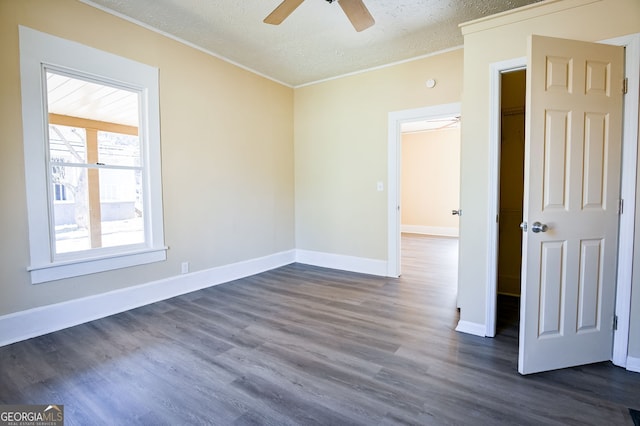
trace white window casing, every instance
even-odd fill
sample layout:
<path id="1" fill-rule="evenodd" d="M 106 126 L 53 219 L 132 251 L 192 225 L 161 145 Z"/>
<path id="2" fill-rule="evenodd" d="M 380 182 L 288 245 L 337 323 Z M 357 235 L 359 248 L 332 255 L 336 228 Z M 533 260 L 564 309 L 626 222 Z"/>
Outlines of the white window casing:
<path id="1" fill-rule="evenodd" d="M 30 264 L 27 268 L 33 284 L 166 260 L 163 231 L 158 76 L 157 68 L 74 42 L 20 26 L 20 61 L 25 170 L 30 256 Z M 134 88 L 140 95 L 140 114 L 139 131 L 142 155 L 143 173 L 142 183 L 143 187 L 145 242 L 134 246 L 123 245 L 106 249 L 86 250 L 62 261 L 54 256 L 54 237 L 48 174 L 48 127 L 46 82 L 43 74 L 46 66 L 68 71 L 73 74 L 88 76 L 100 82 Z"/>

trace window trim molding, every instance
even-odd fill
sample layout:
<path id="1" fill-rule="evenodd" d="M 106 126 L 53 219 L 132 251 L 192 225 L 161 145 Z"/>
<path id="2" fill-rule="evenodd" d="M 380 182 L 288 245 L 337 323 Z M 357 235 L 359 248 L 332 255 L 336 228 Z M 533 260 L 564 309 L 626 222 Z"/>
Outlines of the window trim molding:
<path id="1" fill-rule="evenodd" d="M 32 284 L 40 283 L 89 274 L 162 261 L 166 259 L 166 247 L 156 249 L 147 249 L 135 251 L 129 251 L 107 256 L 99 256 L 88 258 L 83 258 L 40 265 L 32 265 L 27 268 L 31 275 Z"/>
<path id="2" fill-rule="evenodd" d="M 25 174 L 30 255 L 30 264 L 27 268 L 34 284 L 166 260 L 166 248 L 164 244 L 161 173 L 159 101 L 159 72 L 157 68 L 71 41 L 34 30 L 23 26 L 19 26 L 23 132 L 25 163 Z M 41 70 L 47 65 L 95 76 L 100 80 L 116 82 L 141 88 L 141 103 L 147 107 L 141 109 L 140 134 L 147 140 L 143 143 L 142 160 L 146 170 L 146 176 L 143 183 L 146 200 L 144 212 L 146 245 L 142 248 L 124 246 L 122 251 L 112 252 L 107 255 L 88 252 L 87 256 L 69 261 L 54 261 L 52 242 L 50 236 L 50 220 L 46 162 L 47 154 L 45 140 L 48 134 L 48 127 L 45 86 Z"/>

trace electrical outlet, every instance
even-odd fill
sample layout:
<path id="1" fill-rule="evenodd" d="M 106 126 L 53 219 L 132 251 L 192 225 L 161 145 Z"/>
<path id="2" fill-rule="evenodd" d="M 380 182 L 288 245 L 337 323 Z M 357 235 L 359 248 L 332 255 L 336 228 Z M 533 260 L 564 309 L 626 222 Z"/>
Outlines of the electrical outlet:
<path id="1" fill-rule="evenodd" d="M 183 262 L 182 261 L 181 268 L 181 273 L 184 274 L 188 273 L 189 271 L 189 262 L 187 261 Z"/>

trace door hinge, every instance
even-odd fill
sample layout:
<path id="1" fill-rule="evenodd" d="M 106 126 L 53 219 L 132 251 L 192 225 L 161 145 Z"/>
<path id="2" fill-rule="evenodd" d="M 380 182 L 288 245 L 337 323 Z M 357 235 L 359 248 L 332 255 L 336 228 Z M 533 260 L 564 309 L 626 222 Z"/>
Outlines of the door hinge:
<path id="1" fill-rule="evenodd" d="M 613 324 L 612 324 L 614 332 L 615 331 L 617 331 L 618 327 L 618 317 L 619 316 L 615 315 L 613 317 Z"/>
<path id="2" fill-rule="evenodd" d="M 618 213 L 619 215 L 623 214 L 624 210 L 624 199 L 619 199 L 618 206 Z"/>
<path id="3" fill-rule="evenodd" d="M 623 94 L 627 94 L 628 92 L 628 78 L 624 78 L 623 80 L 622 91 Z"/>

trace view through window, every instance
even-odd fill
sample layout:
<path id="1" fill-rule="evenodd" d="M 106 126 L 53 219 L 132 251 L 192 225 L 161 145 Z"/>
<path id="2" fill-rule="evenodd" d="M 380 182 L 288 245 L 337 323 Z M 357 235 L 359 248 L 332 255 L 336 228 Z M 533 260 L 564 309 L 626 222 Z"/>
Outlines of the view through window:
<path id="1" fill-rule="evenodd" d="M 103 83 L 93 82 L 48 69 L 46 73 L 49 128 L 49 198 L 55 255 L 108 247 L 141 244 L 145 243 L 144 218 L 143 169 L 140 138 L 138 134 L 139 96 L 137 92 Z"/>

